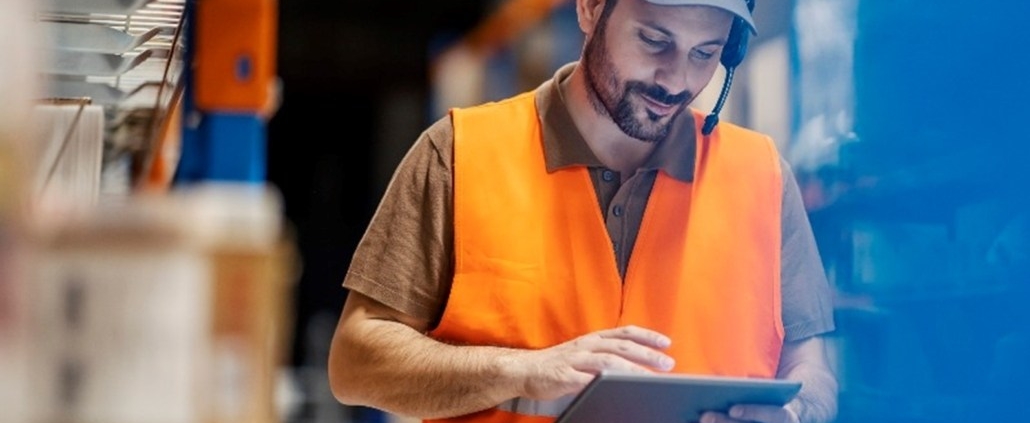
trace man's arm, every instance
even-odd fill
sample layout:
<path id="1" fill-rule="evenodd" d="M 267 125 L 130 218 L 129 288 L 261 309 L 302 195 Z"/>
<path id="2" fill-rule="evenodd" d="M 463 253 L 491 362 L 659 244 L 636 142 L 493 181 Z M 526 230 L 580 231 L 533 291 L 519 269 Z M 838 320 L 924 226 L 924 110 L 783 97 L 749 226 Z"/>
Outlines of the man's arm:
<path id="1" fill-rule="evenodd" d="M 713 412 L 702 415 L 701 423 L 732 423 L 749 422 L 772 423 L 828 423 L 835 419 L 837 412 L 837 381 L 829 367 L 823 338 L 819 335 L 802 340 L 785 343 L 782 350 L 780 364 L 776 378 L 794 380 L 802 382 L 802 388 L 797 397 L 784 407 L 757 405 L 736 405 L 731 408 L 729 415 Z"/>
<path id="2" fill-rule="evenodd" d="M 338 400 L 344 403 L 377 407 L 400 414 L 428 418 L 458 415 L 488 408 L 510 398 L 520 395 L 517 379 L 510 365 L 506 366 L 505 361 L 511 362 L 516 351 L 494 348 L 460 348 L 439 343 L 423 335 L 429 322 L 411 318 L 356 292 L 350 292 L 331 346 L 329 369 L 331 388 Z"/>
<path id="3" fill-rule="evenodd" d="M 625 327 L 593 333 L 551 348 L 540 350 L 522 350 L 480 346 L 451 346 L 425 336 L 429 322 L 412 318 L 356 292 L 351 291 L 332 342 L 329 367 L 331 389 L 338 400 L 346 404 L 370 406 L 398 414 L 422 418 L 441 418 L 462 415 L 490 408 L 510 398 L 552 399 L 580 391 L 600 370 L 649 372 L 653 369 L 667 370 L 673 367 L 672 359 L 656 350 L 669 346 L 669 338 L 655 332 L 635 327 Z"/>

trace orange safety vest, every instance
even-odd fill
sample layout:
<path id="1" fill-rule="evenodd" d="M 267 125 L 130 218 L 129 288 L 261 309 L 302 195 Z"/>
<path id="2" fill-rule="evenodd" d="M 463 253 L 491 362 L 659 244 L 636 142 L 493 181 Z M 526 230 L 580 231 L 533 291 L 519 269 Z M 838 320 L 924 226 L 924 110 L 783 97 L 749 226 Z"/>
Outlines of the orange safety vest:
<path id="1" fill-rule="evenodd" d="M 745 377 L 775 377 L 783 340 L 780 289 L 781 210 L 782 182 L 776 149 L 768 137 L 723 122 L 706 138 L 699 133 L 704 116 L 694 111 L 698 143 L 694 183 L 682 182 L 660 172 L 652 190 L 624 280 L 619 276 L 611 243 L 587 169 L 581 166 L 546 172 L 540 124 L 532 92 L 508 100 L 451 112 L 454 129 L 454 232 L 455 276 L 441 323 L 429 335 L 447 343 L 539 349 L 556 345 L 591 332 L 634 324 L 664 333 L 673 340 L 667 352 L 677 361 L 673 372 Z M 510 408 L 500 407 L 449 420 L 457 422 L 553 422 L 553 417 L 531 416 Z"/>

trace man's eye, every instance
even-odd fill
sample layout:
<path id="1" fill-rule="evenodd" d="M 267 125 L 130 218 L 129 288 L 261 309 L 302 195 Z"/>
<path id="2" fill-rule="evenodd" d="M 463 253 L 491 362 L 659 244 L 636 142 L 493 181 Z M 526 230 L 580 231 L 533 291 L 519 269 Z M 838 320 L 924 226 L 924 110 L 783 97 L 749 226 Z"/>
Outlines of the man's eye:
<path id="1" fill-rule="evenodd" d="M 667 47 L 668 42 L 651 38 L 641 33 L 639 36 L 644 43 L 649 46 L 657 49 L 661 49 Z"/>
<path id="2" fill-rule="evenodd" d="M 705 61 L 710 59 L 715 56 L 714 52 L 707 52 L 700 50 L 696 49 L 692 51 L 692 55 L 697 59 Z"/>

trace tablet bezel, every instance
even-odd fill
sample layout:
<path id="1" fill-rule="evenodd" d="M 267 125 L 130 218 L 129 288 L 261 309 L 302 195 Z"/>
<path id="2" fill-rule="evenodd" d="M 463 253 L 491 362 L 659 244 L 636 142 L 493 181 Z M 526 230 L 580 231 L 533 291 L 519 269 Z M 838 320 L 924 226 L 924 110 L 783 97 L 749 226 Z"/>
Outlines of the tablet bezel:
<path id="1" fill-rule="evenodd" d="M 558 418 L 556 423 L 625 423 L 613 414 L 604 414 L 609 420 L 598 420 L 597 412 L 589 407 L 611 407 L 608 403 L 601 405 L 593 397 L 594 393 L 607 388 L 637 390 L 644 386 L 653 391 L 655 385 L 663 385 L 668 387 L 660 390 L 661 394 L 649 396 L 650 404 L 625 404 L 620 407 L 634 407 L 641 410 L 657 407 L 674 408 L 666 413 L 676 415 L 678 421 L 685 423 L 699 419 L 700 413 L 707 411 L 728 411 L 729 406 L 743 403 L 782 406 L 794 398 L 801 388 L 801 382 L 789 380 L 729 377 L 687 374 L 648 374 L 603 372 L 593 379 Z M 707 395 L 704 399 L 693 404 L 674 400 L 697 395 Z M 633 422 L 642 421 L 634 418 Z"/>

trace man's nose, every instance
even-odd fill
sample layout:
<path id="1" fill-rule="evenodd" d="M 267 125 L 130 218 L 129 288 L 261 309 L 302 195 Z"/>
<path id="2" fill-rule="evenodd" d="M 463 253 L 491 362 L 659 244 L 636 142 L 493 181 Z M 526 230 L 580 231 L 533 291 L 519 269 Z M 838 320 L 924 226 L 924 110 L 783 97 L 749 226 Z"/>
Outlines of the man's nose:
<path id="1" fill-rule="evenodd" d="M 685 92 L 688 87 L 689 72 L 685 60 L 674 60 L 659 68 L 656 74 L 656 83 L 666 91 L 669 95 L 676 95 Z"/>

